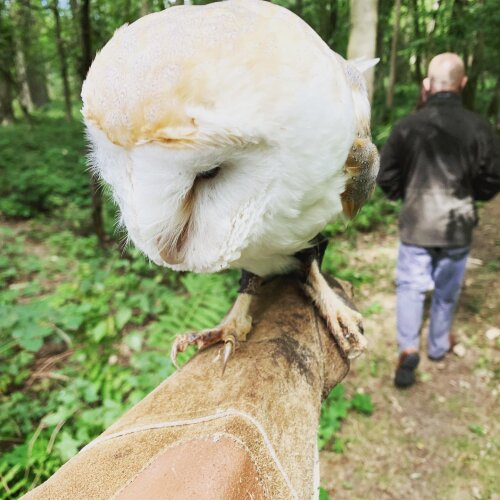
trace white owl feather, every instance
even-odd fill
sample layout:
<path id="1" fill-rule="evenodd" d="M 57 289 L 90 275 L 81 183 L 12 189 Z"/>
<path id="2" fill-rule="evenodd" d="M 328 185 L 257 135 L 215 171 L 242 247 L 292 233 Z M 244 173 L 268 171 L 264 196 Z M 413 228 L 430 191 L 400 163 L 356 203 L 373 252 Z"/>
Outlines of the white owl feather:
<path id="1" fill-rule="evenodd" d="M 147 16 L 119 30 L 96 57 L 82 89 L 83 115 L 93 150 L 92 161 L 95 169 L 110 185 L 132 242 L 156 263 L 178 270 L 213 272 L 229 267 L 243 268 L 260 276 L 285 271 L 295 265 L 294 254 L 310 245 L 311 239 L 342 211 L 341 196 L 349 179 L 346 160 L 356 138 L 369 136 L 370 106 L 360 70 L 332 51 L 301 19 L 285 9 L 261 0 L 230 0 L 203 6 L 175 7 Z M 209 179 L 203 174 L 210 171 L 217 174 Z"/>

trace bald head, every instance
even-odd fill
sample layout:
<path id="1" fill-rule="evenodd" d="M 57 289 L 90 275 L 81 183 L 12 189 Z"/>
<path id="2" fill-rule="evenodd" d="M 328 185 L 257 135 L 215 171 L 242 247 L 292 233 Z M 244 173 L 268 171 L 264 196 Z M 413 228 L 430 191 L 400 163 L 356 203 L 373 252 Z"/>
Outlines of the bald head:
<path id="1" fill-rule="evenodd" d="M 443 53 L 434 57 L 429 64 L 428 75 L 423 82 L 425 90 L 431 94 L 444 91 L 459 93 L 464 88 L 467 82 L 467 78 L 465 74 L 464 64 L 461 58 L 455 53 Z"/>

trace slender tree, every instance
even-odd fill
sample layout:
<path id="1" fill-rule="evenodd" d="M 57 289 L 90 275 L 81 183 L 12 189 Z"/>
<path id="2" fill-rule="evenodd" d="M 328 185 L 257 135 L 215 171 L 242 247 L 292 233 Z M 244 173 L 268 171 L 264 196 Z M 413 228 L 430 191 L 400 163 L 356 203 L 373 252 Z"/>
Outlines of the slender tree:
<path id="1" fill-rule="evenodd" d="M 434 54 L 435 50 L 437 34 L 438 34 L 438 18 L 442 4 L 442 0 L 436 0 L 433 4 L 433 9 L 432 9 L 429 22 L 427 24 L 427 46 L 431 54 Z"/>
<path id="2" fill-rule="evenodd" d="M 0 124 L 8 124 L 13 123 L 15 119 L 13 103 L 15 91 L 14 63 L 15 57 L 14 41 L 12 20 L 5 1 L 0 0 Z"/>
<path id="3" fill-rule="evenodd" d="M 361 57 L 371 58 L 375 57 L 377 34 L 378 4 L 378 0 L 351 0 L 350 31 L 347 52 L 348 59 L 353 59 Z M 370 100 L 373 95 L 374 69 L 372 68 L 365 73 Z"/>
<path id="4" fill-rule="evenodd" d="M 72 112 L 71 95 L 68 74 L 68 64 L 64 41 L 62 35 L 61 24 L 59 12 L 58 0 L 52 0 L 50 7 L 54 16 L 54 20 L 56 44 L 59 57 L 61 78 L 63 84 L 63 88 L 65 107 L 65 117 L 68 122 L 72 122 Z"/>
<path id="5" fill-rule="evenodd" d="M 80 69 L 82 65 L 81 56 L 81 49 L 82 40 L 80 16 L 80 6 L 78 0 L 70 0 L 69 2 L 71 14 L 71 36 L 70 41 L 71 57 L 72 67 L 76 67 L 77 73 L 80 77 Z"/>
<path id="6" fill-rule="evenodd" d="M 43 51 L 38 41 L 40 37 L 42 28 L 41 23 L 40 9 L 38 5 L 32 4 L 31 0 L 19 0 L 14 5 L 13 13 L 17 27 L 16 34 L 16 40 L 18 72 L 18 78 L 24 106 L 29 110 L 35 107 L 39 107 L 45 105 L 49 100 L 47 85 L 47 78 Z"/>
<path id="7" fill-rule="evenodd" d="M 492 97 L 488 106 L 487 112 L 488 116 L 493 122 L 498 132 L 500 133 L 500 77 L 497 77 L 496 84 L 493 93 Z"/>
<path id="8" fill-rule="evenodd" d="M 80 8 L 80 26 L 82 54 L 81 53 L 80 76 L 81 82 L 83 83 L 92 62 L 92 49 L 90 15 L 90 0 L 82 0 Z"/>
<path id="9" fill-rule="evenodd" d="M 92 41 L 91 37 L 90 0 L 82 0 L 80 11 L 80 29 L 82 37 L 82 52 L 80 70 L 80 76 L 82 83 L 85 79 L 89 68 L 92 62 Z M 103 217 L 103 204 L 102 193 L 97 178 L 90 172 L 90 181 L 92 200 L 92 218 L 93 228 L 101 247 L 105 245 L 105 235 Z"/>
<path id="10" fill-rule="evenodd" d="M 140 15 L 141 17 L 146 15 L 150 13 L 151 11 L 151 5 L 150 0 L 141 0 L 140 5 Z"/>
<path id="11" fill-rule="evenodd" d="M 392 34 L 389 80 L 387 89 L 386 100 L 386 108 L 389 113 L 393 106 L 395 84 L 396 82 L 397 58 L 398 40 L 400 28 L 400 22 L 401 0 L 395 0 L 394 9 L 394 22 Z"/>
<path id="12" fill-rule="evenodd" d="M 296 14 L 300 17 L 303 17 L 303 0 L 295 0 L 295 2 L 293 6 L 293 10 L 295 14 Z"/>
<path id="13" fill-rule="evenodd" d="M 470 109 L 474 110 L 475 108 L 476 93 L 481 74 L 483 72 L 484 58 L 484 37 L 481 30 L 477 34 L 476 42 L 473 49 L 472 56 L 472 63 L 469 67 L 468 72 L 468 81 L 463 93 L 463 99 L 464 105 Z"/>
<path id="14" fill-rule="evenodd" d="M 420 14 L 419 9 L 418 0 L 411 0 L 411 6 L 413 22 L 413 31 L 414 39 L 418 42 L 415 49 L 415 68 L 414 73 L 416 82 L 420 85 L 423 79 L 422 66 L 422 58 L 421 54 L 422 48 L 422 32 L 420 26 Z"/>

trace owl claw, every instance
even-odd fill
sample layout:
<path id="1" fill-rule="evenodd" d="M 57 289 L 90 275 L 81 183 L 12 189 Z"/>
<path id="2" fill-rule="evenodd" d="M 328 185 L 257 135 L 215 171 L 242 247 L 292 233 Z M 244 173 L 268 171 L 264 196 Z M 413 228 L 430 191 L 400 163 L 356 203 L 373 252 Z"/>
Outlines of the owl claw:
<path id="1" fill-rule="evenodd" d="M 340 295 L 329 286 L 325 279 L 321 274 L 317 261 L 313 261 L 310 268 L 307 282 L 303 285 L 306 293 L 313 301 L 320 315 L 325 320 L 329 330 L 343 354 L 349 359 L 353 359 L 359 356 L 365 350 L 367 343 L 366 339 L 363 335 L 362 317 L 360 313 L 350 307 Z"/>
<path id="2" fill-rule="evenodd" d="M 230 335 L 225 341 L 223 352 L 222 367 L 222 371 L 221 376 L 223 376 L 224 375 L 227 364 L 228 361 L 233 352 L 234 352 L 236 343 L 236 339 L 237 338 L 232 335 Z"/>
<path id="3" fill-rule="evenodd" d="M 178 371 L 179 367 L 179 366 L 176 359 L 177 357 L 178 351 L 179 353 L 178 347 L 176 342 L 174 342 L 171 349 L 170 356 L 171 361 L 174 366 Z"/>
<path id="4" fill-rule="evenodd" d="M 239 342 L 246 340 L 246 336 L 251 331 L 252 321 L 248 313 L 252 295 L 242 293 L 238 297 L 235 303 L 227 316 L 217 327 L 203 330 L 198 332 L 192 332 L 177 336 L 172 346 L 170 355 L 173 365 L 178 368 L 177 360 L 176 359 L 178 354 L 185 351 L 190 346 L 197 346 L 200 351 L 219 342 L 224 342 L 224 346 L 222 354 L 222 375 L 224 373 L 229 359 L 238 346 Z"/>
<path id="5" fill-rule="evenodd" d="M 179 367 L 176 359 L 178 354 L 185 351 L 190 345 L 196 345 L 200 351 L 222 340 L 223 333 L 223 329 L 219 327 L 219 328 L 210 329 L 184 334 L 176 337 L 171 349 L 170 358 L 174 366 L 179 370 Z"/>

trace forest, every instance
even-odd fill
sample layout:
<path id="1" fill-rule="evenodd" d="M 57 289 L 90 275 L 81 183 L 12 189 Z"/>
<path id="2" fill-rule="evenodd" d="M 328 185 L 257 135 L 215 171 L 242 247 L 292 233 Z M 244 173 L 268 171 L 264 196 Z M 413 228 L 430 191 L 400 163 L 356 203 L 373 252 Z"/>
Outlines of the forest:
<path id="1" fill-rule="evenodd" d="M 214 325 L 225 315 L 236 294 L 238 274 L 234 271 L 204 276 L 158 269 L 126 242 L 126 236 L 116 229 L 116 209 L 105 186 L 88 173 L 80 96 L 81 86 L 96 52 L 107 42 L 117 28 L 147 14 L 184 3 L 161 0 L 0 0 L 0 498 L 17 498 L 50 477 L 69 458 L 174 371 L 168 356 L 173 338 L 179 333 Z M 396 121 L 415 110 L 430 59 L 439 52 L 452 51 L 462 56 L 470 80 L 463 93 L 464 105 L 486 117 L 500 133 L 500 0 L 275 0 L 304 19 L 332 49 L 345 57 L 358 57 L 361 45 L 380 60 L 369 80 L 372 97 L 372 131 L 375 144 L 382 147 Z M 340 220 L 328 226 L 329 245 L 323 270 L 353 283 L 365 316 L 376 320 L 387 314 L 381 301 L 368 300 L 368 296 L 392 271 L 389 263 L 384 270 L 378 259 L 360 265 L 360 256 L 370 242 L 378 249 L 386 239 L 395 238 L 399 206 L 377 192 L 350 224 Z M 380 400 L 374 380 L 390 366 L 384 357 L 390 350 L 362 364 L 354 381 L 337 386 L 324 403 L 318 438 L 325 463 L 355 447 L 344 426 L 351 418 L 369 428 L 380 406 L 394 404 Z M 465 432 L 470 438 L 460 451 L 464 468 L 453 471 L 479 483 L 479 498 L 490 498 L 500 493 L 494 483 L 494 457 L 499 452 L 486 418 L 490 407 L 485 403 L 484 412 L 464 420 Z M 479 320 L 482 300 L 471 287 L 470 309 L 464 308 L 476 324 L 464 322 L 466 328 L 494 326 L 496 304 Z M 483 338 L 465 347 L 481 350 L 471 369 L 487 371 L 486 388 L 498 383 L 498 373 L 490 377 L 491 355 Z M 357 485 L 354 477 L 347 477 L 340 487 L 329 483 L 327 466 L 321 496 L 350 491 Z M 500 268 L 497 254 L 482 257 L 484 285 Z M 467 453 L 483 461 L 477 467 Z M 193 354 L 192 350 L 181 355 L 181 362 Z M 388 346 L 393 335 L 386 331 Z M 387 487 L 399 480 L 396 474 Z M 197 5 L 209 2 L 192 0 Z"/>

